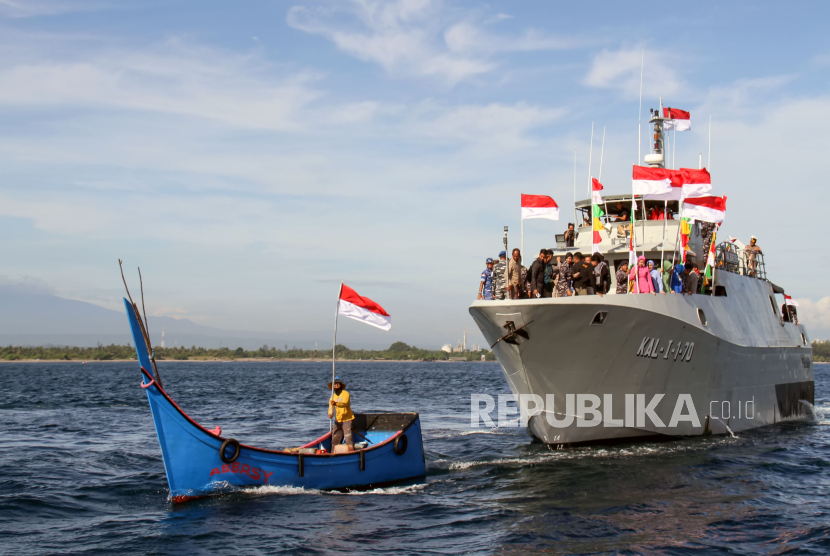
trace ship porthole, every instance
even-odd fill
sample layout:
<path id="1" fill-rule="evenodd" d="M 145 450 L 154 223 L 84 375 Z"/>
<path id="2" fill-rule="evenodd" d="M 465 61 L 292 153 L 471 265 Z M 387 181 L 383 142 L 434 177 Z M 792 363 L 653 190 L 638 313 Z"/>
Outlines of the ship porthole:
<path id="1" fill-rule="evenodd" d="M 698 307 L 697 312 L 700 321 L 703 326 L 707 326 L 707 320 L 704 311 Z"/>
<path id="2" fill-rule="evenodd" d="M 603 325 L 607 317 L 608 313 L 604 311 L 599 311 L 601 312 L 596 313 L 593 318 L 590 324 L 593 325 Z"/>

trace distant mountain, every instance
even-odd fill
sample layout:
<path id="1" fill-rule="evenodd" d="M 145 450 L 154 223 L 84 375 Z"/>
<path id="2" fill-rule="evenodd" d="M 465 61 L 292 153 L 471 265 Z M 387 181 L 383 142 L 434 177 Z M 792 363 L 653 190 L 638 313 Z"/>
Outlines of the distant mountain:
<path id="1" fill-rule="evenodd" d="M 62 298 L 51 293 L 13 286 L 1 285 L 0 290 L 0 345 L 66 345 L 86 347 L 101 344 L 122 344 L 133 343 L 124 312 L 104 308 L 90 303 Z M 225 347 L 253 349 L 265 344 L 272 345 L 283 343 L 277 337 L 264 332 L 226 330 L 198 325 L 187 319 L 148 316 L 152 343 L 157 344 L 161 341 L 161 331 L 163 326 L 167 346 L 179 345 L 211 347 Z"/>

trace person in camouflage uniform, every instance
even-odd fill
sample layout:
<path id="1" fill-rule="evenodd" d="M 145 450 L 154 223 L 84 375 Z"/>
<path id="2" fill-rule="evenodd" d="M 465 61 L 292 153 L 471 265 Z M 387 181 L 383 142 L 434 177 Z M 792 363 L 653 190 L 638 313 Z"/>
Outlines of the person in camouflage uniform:
<path id="1" fill-rule="evenodd" d="M 499 259 L 495 264 L 493 268 L 494 294 L 494 298 L 497 300 L 503 300 L 508 298 L 507 293 L 507 288 L 506 275 L 507 267 L 506 252 L 502 250 L 499 254 Z"/>
<path id="2" fill-rule="evenodd" d="M 559 280 L 556 286 L 557 290 L 557 297 L 565 297 L 571 295 L 570 288 L 572 277 L 572 271 L 573 257 L 570 252 L 566 254 L 565 262 L 558 257 L 557 260 L 559 264 Z"/>
<path id="3" fill-rule="evenodd" d="M 707 259 L 712 240 L 716 225 L 715 223 L 701 222 L 701 234 L 703 245 L 703 253 L 704 261 Z"/>
<path id="4" fill-rule="evenodd" d="M 617 294 L 628 294 L 628 263 L 629 262 L 625 261 L 620 264 L 620 266 L 616 274 L 616 283 L 617 281 L 616 290 Z"/>

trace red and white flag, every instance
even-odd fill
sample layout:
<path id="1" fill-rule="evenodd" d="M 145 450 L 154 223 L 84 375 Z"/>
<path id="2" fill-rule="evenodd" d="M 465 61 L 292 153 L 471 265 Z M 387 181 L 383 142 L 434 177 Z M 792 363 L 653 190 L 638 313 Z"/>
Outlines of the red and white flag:
<path id="1" fill-rule="evenodd" d="M 635 165 L 633 167 L 633 195 L 653 195 L 668 194 L 672 193 L 673 181 L 677 181 L 678 185 L 682 185 L 675 176 L 674 171 L 663 168 L 644 167 Z"/>
<path id="2" fill-rule="evenodd" d="M 559 209 L 557 204 L 551 197 L 542 195 L 531 195 L 521 194 L 521 220 L 528 219 L 541 218 L 555 220 L 559 220 Z"/>
<path id="3" fill-rule="evenodd" d="M 789 296 L 785 294 L 784 295 L 786 305 L 797 306 L 800 305 L 793 299 Z"/>
<path id="4" fill-rule="evenodd" d="M 368 298 L 360 296 L 356 291 L 343 284 L 341 287 L 340 298 L 338 304 L 338 314 L 352 319 L 357 320 L 387 331 L 391 329 L 391 317 L 379 304 Z"/>
<path id="5" fill-rule="evenodd" d="M 691 169 L 681 168 L 678 172 L 680 173 L 682 184 L 682 195 L 684 198 L 689 197 L 697 197 L 704 196 L 711 192 L 712 188 L 711 177 L 709 173 L 705 168 L 699 169 Z"/>
<path id="6" fill-rule="evenodd" d="M 690 169 L 682 168 L 678 170 L 666 170 L 672 178 L 671 191 L 667 193 L 653 194 L 644 195 L 645 200 L 671 200 L 676 201 L 681 200 L 687 197 L 696 197 L 703 196 L 711 192 L 712 188 L 710 173 L 705 169 Z"/>
<path id="7" fill-rule="evenodd" d="M 688 219 L 720 224 L 723 222 L 725 216 L 726 200 L 726 196 L 720 197 L 712 196 L 686 198 L 683 202 L 683 217 Z"/>
<path id="8" fill-rule="evenodd" d="M 690 112 L 674 108 L 667 108 L 663 107 L 663 117 L 669 119 L 664 122 L 664 129 L 667 130 L 675 129 L 677 131 L 685 131 L 691 129 Z"/>

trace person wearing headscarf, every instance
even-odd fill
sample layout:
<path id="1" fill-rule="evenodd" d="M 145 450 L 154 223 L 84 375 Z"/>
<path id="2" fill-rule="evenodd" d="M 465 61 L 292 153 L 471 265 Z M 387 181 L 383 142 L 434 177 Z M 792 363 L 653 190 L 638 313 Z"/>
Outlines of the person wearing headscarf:
<path id="1" fill-rule="evenodd" d="M 664 259 L 662 267 L 663 268 L 662 277 L 662 281 L 663 289 L 661 290 L 663 293 L 667 293 L 671 291 L 671 287 L 672 265 L 670 261 Z"/>
<path id="2" fill-rule="evenodd" d="M 654 288 L 651 275 L 649 269 L 646 265 L 645 257 L 641 255 L 638 257 L 637 266 L 630 271 L 629 280 L 633 285 L 633 289 L 632 293 L 650 293 L 655 294 Z"/>
<path id="3" fill-rule="evenodd" d="M 681 263 L 677 263 L 674 268 L 671 275 L 671 291 L 674 293 L 682 293 L 684 280 L 685 265 Z"/>
<path id="4" fill-rule="evenodd" d="M 655 267 L 655 262 L 649 259 L 648 264 L 649 270 L 652 280 L 654 291 L 656 293 L 663 293 L 662 285 L 662 281 L 660 275 L 660 270 Z"/>

